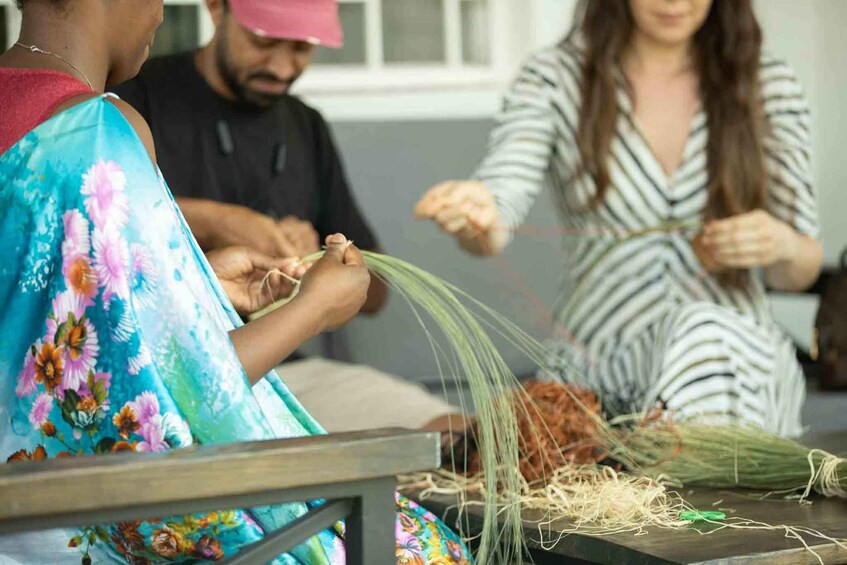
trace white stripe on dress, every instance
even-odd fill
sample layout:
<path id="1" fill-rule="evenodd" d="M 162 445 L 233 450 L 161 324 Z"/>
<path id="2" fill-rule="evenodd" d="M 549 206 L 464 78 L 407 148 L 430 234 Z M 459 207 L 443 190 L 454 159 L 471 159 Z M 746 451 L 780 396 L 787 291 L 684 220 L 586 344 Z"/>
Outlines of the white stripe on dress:
<path id="1" fill-rule="evenodd" d="M 720 420 L 743 420 L 782 434 L 796 435 L 801 432 L 799 415 L 803 392 L 802 375 L 790 341 L 773 323 L 762 278 L 756 272 L 744 288 L 728 289 L 703 271 L 689 244 L 693 231 L 650 234 L 621 243 L 612 235 L 648 229 L 671 222 L 700 220 L 707 201 L 706 147 L 709 139 L 705 114 L 695 116 L 681 167 L 668 179 L 633 123 L 626 93 L 619 89 L 619 122 L 610 150 L 609 167 L 612 183 L 604 202 L 596 209 L 587 208 L 596 190 L 590 177 L 581 173 L 575 140 L 580 101 L 581 53 L 576 42 L 566 42 L 530 56 L 508 92 L 490 137 L 489 150 L 474 176 L 492 190 L 504 223 L 514 230 L 524 221 L 537 195 L 548 183 L 556 191 L 563 209 L 564 226 L 585 232 L 581 235 L 564 235 L 567 272 L 556 321 L 575 336 L 578 344 L 551 341 L 551 366 L 559 368 L 566 378 L 573 378 L 572 365 L 580 369 L 588 384 L 601 392 L 608 412 L 649 410 L 659 401 L 680 417 L 706 416 Z M 811 174 L 809 111 L 803 91 L 790 66 L 766 54 L 761 61 L 760 83 L 767 128 L 765 143 L 769 185 L 766 209 L 802 233 L 817 236 L 818 210 Z"/>

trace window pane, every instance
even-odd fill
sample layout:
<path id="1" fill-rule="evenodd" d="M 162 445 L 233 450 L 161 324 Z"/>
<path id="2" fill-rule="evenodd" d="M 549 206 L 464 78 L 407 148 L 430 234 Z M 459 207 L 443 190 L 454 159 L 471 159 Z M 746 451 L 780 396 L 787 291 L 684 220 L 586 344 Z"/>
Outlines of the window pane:
<path id="1" fill-rule="evenodd" d="M 164 17 L 162 25 L 157 30 L 151 56 L 162 55 L 185 51 L 197 48 L 199 44 L 199 19 L 198 6 L 182 5 L 165 5 L 164 10 Z"/>
<path id="2" fill-rule="evenodd" d="M 9 45 L 9 39 L 7 36 L 7 29 L 8 21 L 7 10 L 12 9 L 12 6 L 4 6 L 0 5 L 0 52 L 5 51 Z"/>
<path id="3" fill-rule="evenodd" d="M 387 0 L 382 3 L 383 14 L 384 58 L 386 63 L 396 63 L 425 62 L 442 63 L 446 60 L 444 36 L 444 13 L 442 0 Z"/>
<path id="4" fill-rule="evenodd" d="M 344 33 L 344 46 L 340 49 L 332 49 L 318 46 L 314 60 L 314 64 L 347 65 L 366 65 L 365 14 L 365 7 L 363 3 L 340 3 L 339 8 L 339 14 Z"/>
<path id="5" fill-rule="evenodd" d="M 463 63 L 477 65 L 487 65 L 490 61 L 489 40 L 490 20 L 488 2 L 484 0 L 462 0 L 461 4 L 462 52 Z"/>

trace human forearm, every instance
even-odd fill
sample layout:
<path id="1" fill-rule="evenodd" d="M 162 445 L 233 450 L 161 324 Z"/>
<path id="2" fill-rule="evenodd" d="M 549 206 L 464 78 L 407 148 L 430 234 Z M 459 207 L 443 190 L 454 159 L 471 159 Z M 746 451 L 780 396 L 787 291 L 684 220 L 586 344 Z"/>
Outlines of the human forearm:
<path id="1" fill-rule="evenodd" d="M 303 344 L 323 331 L 323 310 L 312 300 L 298 296 L 288 303 L 267 315 L 230 332 L 230 338 L 251 384 L 255 383 Z"/>
<path id="2" fill-rule="evenodd" d="M 177 197 L 176 201 L 192 232 L 203 250 L 208 250 L 222 247 L 220 233 L 221 219 L 226 213 L 226 207 L 231 205 L 224 204 L 210 200 L 181 197 Z"/>
<path id="3" fill-rule="evenodd" d="M 765 279 L 769 287 L 775 290 L 790 292 L 799 292 L 811 286 L 817 279 L 820 273 L 823 261 L 823 250 L 821 244 L 814 238 L 794 232 L 792 242 L 786 252 L 786 258 L 775 263 L 765 269 Z"/>
<path id="4" fill-rule="evenodd" d="M 276 220 L 244 206 L 204 199 L 186 198 L 178 198 L 177 203 L 180 207 L 192 232 L 204 251 L 232 246 L 247 246 L 273 257 L 298 257 L 297 247 L 286 238 L 285 230 L 278 225 Z"/>

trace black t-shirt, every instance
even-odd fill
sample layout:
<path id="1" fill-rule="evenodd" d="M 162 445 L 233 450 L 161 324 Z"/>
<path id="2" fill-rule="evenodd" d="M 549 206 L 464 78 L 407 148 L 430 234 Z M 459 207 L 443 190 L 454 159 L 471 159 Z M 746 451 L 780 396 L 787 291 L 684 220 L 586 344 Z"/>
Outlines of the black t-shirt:
<path id="1" fill-rule="evenodd" d="M 136 78 L 114 88 L 114 92 L 138 110 L 150 124 L 156 148 L 158 163 L 173 193 L 178 196 L 200 198 L 241 205 L 279 219 L 289 215 L 311 222 L 323 240 L 329 233 L 342 232 L 361 248 L 373 250 L 378 247 L 377 241 L 350 192 L 340 159 L 327 124 L 318 112 L 292 96 L 284 96 L 270 108 L 265 109 L 232 103 L 215 93 L 195 67 L 194 52 L 149 60 Z"/>

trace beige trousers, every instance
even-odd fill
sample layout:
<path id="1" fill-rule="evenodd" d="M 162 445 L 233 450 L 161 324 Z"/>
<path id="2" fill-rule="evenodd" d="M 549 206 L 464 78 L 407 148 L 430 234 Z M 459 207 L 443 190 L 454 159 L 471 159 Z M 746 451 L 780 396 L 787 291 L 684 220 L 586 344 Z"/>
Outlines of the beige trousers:
<path id="1" fill-rule="evenodd" d="M 281 365 L 275 371 L 306 409 L 328 432 L 337 432 L 389 427 L 419 428 L 433 419 L 459 411 L 440 397 L 430 394 L 423 386 L 382 372 L 369 366 L 349 364 L 317 358 L 313 358 Z"/>

